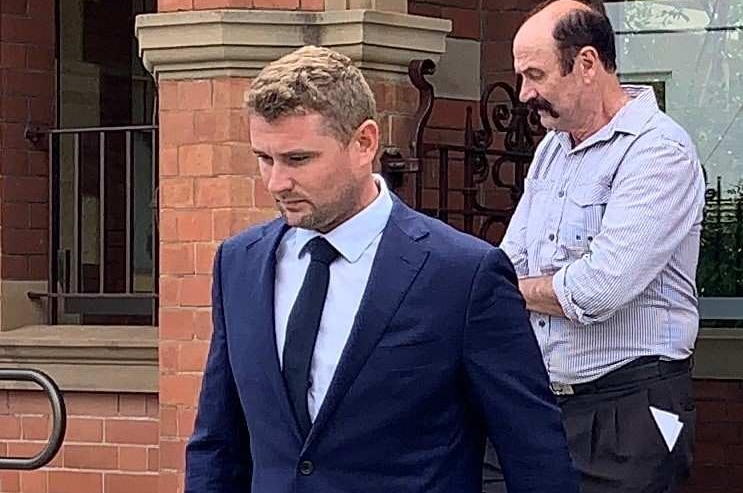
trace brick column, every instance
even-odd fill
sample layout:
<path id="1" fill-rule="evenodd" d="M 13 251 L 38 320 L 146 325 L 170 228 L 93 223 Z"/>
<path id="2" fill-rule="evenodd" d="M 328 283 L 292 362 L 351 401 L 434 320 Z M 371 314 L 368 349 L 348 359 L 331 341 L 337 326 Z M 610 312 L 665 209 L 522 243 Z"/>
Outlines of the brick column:
<path id="1" fill-rule="evenodd" d="M 47 130 L 54 124 L 54 0 L 1 0 L 0 5 L 0 177 L 2 184 L 0 200 L 0 331 L 43 320 L 43 311 L 26 297 L 26 291 L 46 291 L 48 235 L 48 162 L 45 136 L 36 145 L 23 136 L 28 125 L 35 125 Z"/>
<path id="2" fill-rule="evenodd" d="M 159 78 L 160 158 L 160 466 L 159 493 L 183 492 L 184 448 L 192 430 L 201 378 L 211 334 L 210 290 L 213 255 L 220 242 L 244 228 L 276 217 L 274 202 L 260 181 L 257 163 L 250 149 L 247 113 L 244 109 L 244 96 L 251 79 L 264 64 L 300 46 L 303 39 L 321 39 L 332 29 L 351 33 L 350 56 L 356 56 L 360 65 L 369 64 L 370 81 L 379 101 L 384 144 L 406 145 L 410 137 L 410 121 L 417 105 L 417 96 L 405 75 L 410 58 L 438 56 L 436 49 L 416 55 L 415 47 L 407 51 L 398 47 L 371 60 L 353 30 L 367 29 L 365 17 L 382 13 L 364 10 L 323 12 L 324 0 L 159 0 L 160 13 L 138 18 L 137 31 L 144 63 Z M 434 20 L 432 25 L 417 28 L 396 26 L 398 38 L 405 29 L 418 29 L 417 34 L 430 37 L 422 46 L 441 43 L 449 29 L 448 22 Z M 373 30 L 387 22 L 406 22 L 414 27 L 416 21 L 398 13 L 369 24 Z M 183 47 L 172 47 L 172 39 L 183 39 Z M 212 25 L 223 21 L 222 30 L 213 30 Z M 189 35 L 174 36 L 175 29 L 181 29 Z M 246 44 L 234 49 L 235 38 Z M 350 44 L 341 39 L 339 45 L 346 48 Z M 316 13 L 295 13 L 297 9 Z"/>
<path id="3" fill-rule="evenodd" d="M 249 87 L 249 78 L 220 78 L 199 80 L 161 81 L 160 86 L 161 159 L 160 164 L 160 270 L 160 335 L 161 461 L 160 492 L 182 491 L 181 478 L 185 441 L 192 431 L 194 411 L 211 331 L 210 288 L 213 255 L 219 242 L 245 227 L 274 217 L 272 201 L 259 184 L 257 164 L 250 150 L 246 115 L 242 108 L 244 91 Z"/>

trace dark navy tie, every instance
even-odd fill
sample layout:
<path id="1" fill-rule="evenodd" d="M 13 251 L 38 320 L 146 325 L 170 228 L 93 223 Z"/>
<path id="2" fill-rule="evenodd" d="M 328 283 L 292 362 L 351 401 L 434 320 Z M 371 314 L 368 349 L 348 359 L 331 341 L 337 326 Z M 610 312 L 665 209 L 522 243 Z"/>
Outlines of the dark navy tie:
<path id="1" fill-rule="evenodd" d="M 306 246 L 310 254 L 311 260 L 301 288 L 289 316 L 283 353 L 283 374 L 291 403 L 303 436 L 307 438 L 311 425 L 307 402 L 307 396 L 310 385 L 310 367 L 329 283 L 329 266 L 340 254 L 324 237 L 315 237 Z"/>

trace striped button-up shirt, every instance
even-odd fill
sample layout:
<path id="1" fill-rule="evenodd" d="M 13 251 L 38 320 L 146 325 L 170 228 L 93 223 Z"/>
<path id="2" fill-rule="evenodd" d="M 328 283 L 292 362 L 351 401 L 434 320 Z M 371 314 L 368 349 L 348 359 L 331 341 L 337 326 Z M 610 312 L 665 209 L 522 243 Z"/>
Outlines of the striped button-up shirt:
<path id="1" fill-rule="evenodd" d="M 651 87 L 623 86 L 631 100 L 603 128 L 575 147 L 568 133 L 550 131 L 538 146 L 527 176 L 524 194 L 518 205 L 501 245 L 521 277 L 553 275 L 553 288 L 566 316 L 561 318 L 533 312 L 530 317 L 552 382 L 572 384 L 593 380 L 640 356 L 655 355 L 669 359 L 682 359 L 691 355 L 698 330 L 697 294 L 695 280 L 704 203 L 704 178 L 695 147 L 687 133 L 659 109 Z"/>

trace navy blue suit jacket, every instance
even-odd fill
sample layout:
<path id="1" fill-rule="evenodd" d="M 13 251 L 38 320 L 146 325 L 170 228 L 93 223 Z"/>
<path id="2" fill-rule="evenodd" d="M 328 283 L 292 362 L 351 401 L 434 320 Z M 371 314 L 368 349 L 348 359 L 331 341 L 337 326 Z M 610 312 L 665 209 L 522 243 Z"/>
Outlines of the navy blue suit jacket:
<path id="1" fill-rule="evenodd" d="M 287 227 L 281 220 L 254 227 L 224 242 L 216 255 L 213 290 L 213 337 L 203 380 L 195 429 L 186 451 L 186 493 L 480 493 L 484 438 L 490 436 L 498 451 L 510 493 L 578 493 L 577 478 L 569 456 L 559 410 L 548 387 L 548 380 L 512 266 L 501 250 L 414 211 L 395 199 L 354 325 L 326 397 L 307 439 L 302 439 L 284 387 L 275 340 L 273 307 L 275 251 Z"/>

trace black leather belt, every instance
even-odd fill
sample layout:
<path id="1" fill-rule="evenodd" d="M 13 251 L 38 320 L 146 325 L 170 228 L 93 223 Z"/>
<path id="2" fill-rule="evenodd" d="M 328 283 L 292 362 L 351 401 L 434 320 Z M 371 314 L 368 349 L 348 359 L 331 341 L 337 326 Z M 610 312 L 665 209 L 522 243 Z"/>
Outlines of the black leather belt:
<path id="1" fill-rule="evenodd" d="M 692 367 L 692 357 L 681 360 L 663 360 L 656 356 L 648 356 L 639 358 L 593 381 L 579 384 L 565 384 L 554 382 L 550 384 L 551 389 L 554 394 L 564 396 L 608 392 L 636 384 L 640 384 L 644 381 L 655 380 L 668 376 L 678 375 L 690 371 Z"/>

